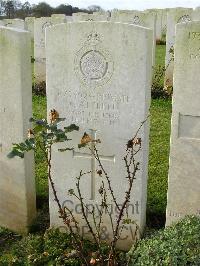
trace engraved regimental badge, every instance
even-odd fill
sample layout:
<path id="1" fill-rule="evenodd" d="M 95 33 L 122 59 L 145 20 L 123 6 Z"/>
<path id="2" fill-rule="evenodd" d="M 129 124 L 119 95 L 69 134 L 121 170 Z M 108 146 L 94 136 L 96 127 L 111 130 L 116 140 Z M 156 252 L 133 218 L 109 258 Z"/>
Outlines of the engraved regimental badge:
<path id="1" fill-rule="evenodd" d="M 42 26 L 42 33 L 45 33 L 45 29 L 52 26 L 53 24 L 50 22 L 45 22 Z"/>
<path id="2" fill-rule="evenodd" d="M 190 16 L 188 15 L 184 15 L 178 19 L 177 23 L 184 23 L 192 21 L 191 20 Z"/>
<path id="3" fill-rule="evenodd" d="M 75 72 L 79 79 L 81 83 L 87 87 L 93 88 L 100 87 L 106 84 L 111 78 L 114 70 L 114 66 L 111 54 L 102 46 L 101 36 L 97 32 L 93 32 L 87 35 L 86 40 L 83 47 L 76 53 L 74 61 L 74 68 Z"/>
<path id="4" fill-rule="evenodd" d="M 135 15 L 137 16 L 134 16 L 132 23 L 138 25 L 142 24 L 139 16 Z"/>

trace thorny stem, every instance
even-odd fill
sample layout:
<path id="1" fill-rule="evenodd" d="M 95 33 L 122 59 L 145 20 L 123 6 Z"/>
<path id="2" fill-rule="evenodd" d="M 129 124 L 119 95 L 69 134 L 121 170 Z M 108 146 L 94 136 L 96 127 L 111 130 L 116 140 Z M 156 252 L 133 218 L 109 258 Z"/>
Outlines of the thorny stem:
<path id="1" fill-rule="evenodd" d="M 109 265 L 111 266 L 115 257 L 115 247 L 117 242 L 119 238 L 119 236 L 120 222 L 121 222 L 124 215 L 124 212 L 130 200 L 130 195 L 132 190 L 133 184 L 135 177 L 137 171 L 139 170 L 138 165 L 138 164 L 135 165 L 131 154 L 130 161 L 132 161 L 134 165 L 134 169 L 132 173 L 131 174 L 130 167 L 130 163 L 128 163 L 126 155 L 124 158 L 128 174 L 129 183 L 129 187 L 127 193 L 126 191 L 126 196 L 124 201 L 120 210 L 119 216 L 118 216 L 116 224 L 115 231 L 111 245 L 109 257 L 110 264 Z M 133 147 L 131 153 L 132 154 L 133 152 Z"/>
<path id="2" fill-rule="evenodd" d="M 110 178 L 107 173 L 100 159 L 96 145 L 94 145 L 93 155 L 98 162 L 99 166 L 106 178 L 108 186 L 108 191 L 109 191 L 116 206 L 119 212 L 116 223 L 116 226 L 114 226 L 112 215 L 108 210 L 107 197 L 107 193 L 103 181 L 102 182 L 102 188 L 103 190 L 101 194 L 102 198 L 101 204 L 102 208 L 99 212 L 99 222 L 97 226 L 94 208 L 90 213 L 93 217 L 93 220 L 95 225 L 96 233 L 94 231 L 90 223 L 85 210 L 88 208 L 85 204 L 82 195 L 80 187 L 80 181 L 82 176 L 86 174 L 81 171 L 79 177 L 77 178 L 78 182 L 76 184 L 78 195 L 72 194 L 81 202 L 82 215 L 87 224 L 89 231 L 92 235 L 94 240 L 98 247 L 99 257 L 99 263 L 105 266 L 105 261 L 103 261 L 103 257 L 101 253 L 101 235 L 100 235 L 103 212 L 104 208 L 109 215 L 113 233 L 108 259 L 108 266 L 113 266 L 117 265 L 116 260 L 116 244 L 122 232 L 122 228 L 120 231 L 120 225 L 122 221 L 125 211 L 127 211 L 127 205 L 130 200 L 130 196 L 137 171 L 139 170 L 139 163 L 135 163 L 134 156 L 140 151 L 141 147 L 141 143 L 137 144 L 134 141 L 136 140 L 138 133 L 143 125 L 147 120 L 149 115 L 146 120 L 142 122 L 135 135 L 131 140 L 133 144 L 131 148 L 127 145 L 127 152 L 124 158 L 127 174 L 127 178 L 129 182 L 128 190 L 125 193 L 125 198 L 123 204 L 121 205 L 118 204 L 112 188 Z M 56 202 L 59 208 L 60 218 L 62 218 L 64 224 L 67 225 L 71 235 L 75 242 L 77 250 L 78 250 L 82 260 L 85 264 L 85 265 L 89 266 L 90 264 L 85 257 L 83 249 L 82 240 L 79 233 L 77 237 L 73 231 L 73 230 L 69 216 L 72 217 L 72 221 L 74 222 L 76 229 L 78 229 L 78 223 L 73 214 L 67 207 L 62 208 L 55 187 L 52 177 L 51 172 L 52 148 L 52 143 L 50 143 L 48 149 L 48 154 L 39 141 L 40 147 L 45 154 L 48 166 L 48 175 L 50 183 L 54 196 Z M 133 147 L 139 145 L 139 149 L 135 151 Z M 135 238 L 137 236 L 137 232 L 138 228 L 136 224 Z M 67 209 L 69 214 L 65 213 Z M 43 144 L 45 148 L 45 143 L 43 143 Z M 133 167 L 133 170 L 130 169 Z"/>
<path id="3" fill-rule="evenodd" d="M 114 192 L 112 188 L 110 178 L 104 168 L 102 164 L 99 156 L 98 151 L 96 147 L 96 145 L 94 145 L 94 151 L 93 155 L 98 162 L 100 167 L 104 174 L 106 178 L 108 184 L 109 190 L 110 192 L 114 202 L 118 210 L 120 210 L 120 208 L 117 202 L 116 198 L 114 194 Z"/>
<path id="4" fill-rule="evenodd" d="M 78 177 L 78 181 L 76 185 L 79 197 L 79 198 L 81 205 L 82 214 L 86 222 L 90 232 L 92 234 L 93 238 L 97 245 L 98 245 L 98 241 L 94 232 L 92 228 L 85 212 L 84 204 L 82 196 L 80 189 L 80 178 L 79 178 Z M 80 177 L 83 175 L 82 174 L 82 170 L 80 173 Z"/>
<path id="5" fill-rule="evenodd" d="M 85 265 L 89 266 L 90 264 L 88 263 L 86 258 L 85 258 L 82 244 L 81 240 L 79 240 L 73 231 L 73 230 L 68 219 L 68 217 L 65 211 L 65 208 L 63 209 L 58 198 L 56 188 L 55 190 L 55 185 L 52 178 L 51 173 L 52 164 L 51 166 L 52 154 L 52 145 L 51 143 L 48 149 L 48 156 L 47 154 L 45 150 L 46 149 L 43 149 L 39 141 L 39 144 L 45 154 L 48 166 L 48 176 L 55 200 L 58 206 L 60 215 L 60 218 L 62 218 L 64 224 L 67 225 L 67 226 L 70 231 L 70 233 L 73 238 L 75 242 L 80 255 L 82 259 L 85 263 Z M 75 225 L 77 224 L 76 220 L 73 221 L 75 221 Z M 73 215 L 72 216 L 74 219 Z"/>

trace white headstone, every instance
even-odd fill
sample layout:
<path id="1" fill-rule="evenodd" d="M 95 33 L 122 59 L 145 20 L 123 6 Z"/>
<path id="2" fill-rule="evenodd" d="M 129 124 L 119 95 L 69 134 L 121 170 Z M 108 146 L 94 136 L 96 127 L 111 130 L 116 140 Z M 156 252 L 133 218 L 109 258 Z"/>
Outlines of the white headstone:
<path id="1" fill-rule="evenodd" d="M 174 83 L 173 106 L 172 122 L 171 145 L 170 157 L 169 178 L 168 192 L 167 215 L 167 220 L 166 224 L 168 225 L 182 218 L 186 215 L 196 214 L 200 215 L 200 92 L 199 88 L 200 80 L 200 22 L 192 22 L 178 25 L 176 29 L 175 55 L 174 70 Z"/>
<path id="2" fill-rule="evenodd" d="M 94 14 L 96 13 L 92 14 L 83 13 L 79 12 L 81 13 L 73 13 L 73 21 L 77 22 L 82 21 L 108 21 L 109 17 L 107 13 L 103 14 Z"/>
<path id="3" fill-rule="evenodd" d="M 66 16 L 67 23 L 68 22 L 72 22 L 73 21 L 73 17 L 71 16 Z"/>
<path id="4" fill-rule="evenodd" d="M 156 37 L 156 15 L 148 12 L 144 12 L 135 10 L 113 10 L 111 14 L 111 21 L 114 22 L 120 22 L 138 25 L 144 27 L 151 29 L 153 32 L 153 38 L 152 57 L 152 64 L 154 67 L 155 61 L 155 57 Z"/>
<path id="5" fill-rule="evenodd" d="M 64 14 L 52 14 L 51 16 L 52 24 L 55 25 L 63 23 L 66 23 L 67 21 L 67 16 Z"/>
<path id="6" fill-rule="evenodd" d="M 166 39 L 167 27 L 167 15 L 169 8 L 165 8 L 167 9 L 163 9 L 162 22 L 162 37 L 163 35 Z"/>
<path id="7" fill-rule="evenodd" d="M 36 18 L 34 24 L 34 56 L 35 60 L 34 65 L 34 70 L 35 82 L 38 83 L 42 82 L 46 80 L 46 69 L 45 64 L 46 66 L 45 43 L 45 29 L 53 25 L 50 17 L 43 17 L 39 18 Z"/>
<path id="8" fill-rule="evenodd" d="M 192 17 L 194 21 L 200 21 L 200 7 L 198 7 L 193 10 L 193 14 Z"/>
<path id="9" fill-rule="evenodd" d="M 97 11 L 93 12 L 93 15 L 107 15 L 107 17 L 110 17 L 111 14 L 110 11 Z"/>
<path id="10" fill-rule="evenodd" d="M 33 41 L 34 39 L 34 23 L 35 17 L 26 17 L 25 20 L 25 30 L 29 31 L 31 33 L 31 37 Z"/>
<path id="11" fill-rule="evenodd" d="M 35 60 L 34 65 L 34 69 L 35 83 L 38 84 L 46 80 L 46 64 L 45 45 L 45 32 L 46 28 L 62 23 L 66 23 L 67 22 L 65 17 L 61 16 L 62 17 L 56 16 L 58 17 L 55 16 L 51 17 L 43 17 L 35 19 L 34 28 L 34 56 Z"/>
<path id="12" fill-rule="evenodd" d="M 36 198 L 35 191 L 34 168 L 34 160 L 33 153 L 26 154 L 25 159 L 16 158 L 12 159 L 7 159 L 7 154 L 11 151 L 13 143 L 19 143 L 27 138 L 27 132 L 30 127 L 29 120 L 32 115 L 32 98 L 30 50 L 30 37 L 28 32 L 4 27 L 0 27 L 0 74 L 0 150 L 0 226 L 6 227 L 17 232 L 24 233 L 28 231 L 28 227 L 36 216 Z"/>
<path id="13" fill-rule="evenodd" d="M 66 18 L 66 15 L 64 14 L 52 14 L 51 17 L 53 18 L 58 17 L 64 19 Z"/>
<path id="14" fill-rule="evenodd" d="M 84 177 L 81 187 L 86 203 L 95 207 L 100 205 L 100 197 L 98 190 L 101 184 L 100 178 L 96 173 L 98 165 L 88 147 L 80 150 L 76 147 L 85 131 L 95 139 L 102 139 L 98 147 L 102 162 L 111 179 L 112 186 L 119 203 L 123 201 L 127 187 L 125 166 L 123 160 L 127 142 L 136 132 L 141 122 L 145 120 L 149 111 L 150 100 L 152 49 L 152 34 L 151 30 L 138 26 L 120 23 L 102 22 L 82 22 L 59 25 L 47 30 L 47 94 L 48 110 L 55 108 L 59 113 L 61 117 L 66 117 L 65 126 L 74 123 L 80 126 L 80 131 L 72 135 L 73 142 L 69 143 L 76 149 L 67 153 L 58 153 L 58 146 L 54 147 L 53 154 L 52 170 L 56 188 L 62 204 L 69 204 L 69 206 L 80 223 L 79 225 L 81 230 L 87 229 L 79 211 L 80 206 L 76 199 L 67 196 L 68 189 L 75 189 L 75 179 L 81 170 L 92 172 Z M 142 233 L 145 225 L 147 184 L 148 148 L 148 142 L 149 126 L 147 122 L 138 134 L 142 139 L 142 151 L 138 159 L 141 163 L 140 170 L 135 181 L 130 202 L 132 207 L 129 211 L 130 217 L 137 222 Z M 51 226 L 64 226 L 58 215 L 57 207 L 50 188 L 50 206 Z M 121 240 L 119 247 L 127 250 L 133 242 L 134 226 L 127 226 L 124 235 L 124 241 Z M 108 222 L 104 216 L 104 224 L 107 228 L 108 236 L 111 237 L 111 228 L 106 223 Z M 109 198 L 109 204 L 114 206 Z M 114 210 L 113 217 L 117 214 Z"/>
<path id="15" fill-rule="evenodd" d="M 11 28 L 15 28 L 24 30 L 25 29 L 25 25 L 24 20 L 20 19 L 5 19 L 3 20 L 4 22 L 4 26 L 11 27 Z"/>
<path id="16" fill-rule="evenodd" d="M 146 12 L 149 12 L 147 13 L 152 14 L 156 16 L 156 40 L 158 41 L 162 39 L 162 26 L 163 10 L 161 9 L 147 9 Z"/>
<path id="17" fill-rule="evenodd" d="M 173 55 L 173 51 L 175 40 L 175 27 L 177 23 L 184 23 L 190 21 L 191 22 L 193 9 L 191 8 L 173 8 L 168 10 L 167 17 L 167 27 L 166 44 L 166 48 L 165 65 L 166 69 L 165 76 L 165 87 L 172 87 L 173 85 L 173 59 L 172 61 Z"/>

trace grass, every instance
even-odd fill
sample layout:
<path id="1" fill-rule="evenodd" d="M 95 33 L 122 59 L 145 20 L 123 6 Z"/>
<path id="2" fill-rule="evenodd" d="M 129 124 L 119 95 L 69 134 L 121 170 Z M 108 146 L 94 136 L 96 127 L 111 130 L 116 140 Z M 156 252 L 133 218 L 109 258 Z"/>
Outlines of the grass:
<path id="1" fill-rule="evenodd" d="M 165 215 L 167 196 L 167 186 L 168 172 L 169 152 L 170 136 L 171 114 L 171 99 L 152 99 L 151 107 L 150 111 L 151 115 L 150 134 L 149 164 L 148 187 L 147 215 L 147 222 L 148 226 L 153 227 L 157 227 L 164 226 L 165 220 Z M 165 63 L 165 53 L 166 45 L 157 45 L 156 50 L 156 65 L 155 69 L 158 69 L 160 65 L 160 67 L 164 67 Z M 163 83 L 163 78 L 160 83 L 162 89 Z"/>
<path id="2" fill-rule="evenodd" d="M 35 168 L 36 176 L 36 189 L 38 198 L 47 198 L 48 196 L 48 189 L 47 170 L 47 166 L 45 161 L 41 154 L 40 150 L 38 150 L 35 155 L 36 169 Z M 46 97 L 39 96 L 33 95 L 33 116 L 38 118 L 39 119 L 47 118 L 46 117 L 47 112 L 46 107 Z"/>
<path id="3" fill-rule="evenodd" d="M 171 100 L 153 99 L 151 107 L 151 115 L 150 138 L 149 168 L 148 193 L 148 200 L 147 204 L 148 216 L 148 221 L 150 226 L 163 224 L 164 220 L 166 206 L 167 186 L 168 169 L 169 153 L 170 132 L 171 104 Z"/>
<path id="4" fill-rule="evenodd" d="M 157 45 L 156 48 L 156 56 L 155 65 L 158 66 L 158 65 L 163 66 L 165 65 L 165 54 L 166 46 L 164 45 Z"/>

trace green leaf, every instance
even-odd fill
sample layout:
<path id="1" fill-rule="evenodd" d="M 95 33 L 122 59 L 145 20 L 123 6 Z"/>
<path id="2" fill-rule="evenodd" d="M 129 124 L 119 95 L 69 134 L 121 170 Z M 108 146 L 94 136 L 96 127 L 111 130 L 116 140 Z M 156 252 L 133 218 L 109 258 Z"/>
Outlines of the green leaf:
<path id="1" fill-rule="evenodd" d="M 79 127 L 74 124 L 69 125 L 71 126 L 65 127 L 64 128 L 65 132 L 68 133 L 74 131 L 79 131 Z"/>
<path id="2" fill-rule="evenodd" d="M 34 134 L 36 134 L 43 130 L 43 126 L 41 125 L 36 125 L 33 130 Z"/>
<path id="3" fill-rule="evenodd" d="M 65 148 L 61 149 L 58 149 L 58 151 L 63 152 L 67 151 L 71 151 L 75 149 L 73 148 Z"/>
<path id="4" fill-rule="evenodd" d="M 17 157 L 24 158 L 24 153 L 17 150 L 18 149 L 14 149 L 6 156 L 9 158 L 13 158 L 17 156 Z"/>
<path id="5" fill-rule="evenodd" d="M 26 151 L 29 151 L 35 148 L 35 140 L 33 139 L 26 139 L 25 141 L 26 147 Z"/>
<path id="6" fill-rule="evenodd" d="M 56 120 L 52 123 L 54 124 L 55 123 L 56 124 L 62 122 L 66 120 L 66 118 L 56 118 Z"/>
<path id="7" fill-rule="evenodd" d="M 87 146 L 87 143 L 83 143 L 85 144 L 78 144 L 78 147 L 79 149 Z"/>

